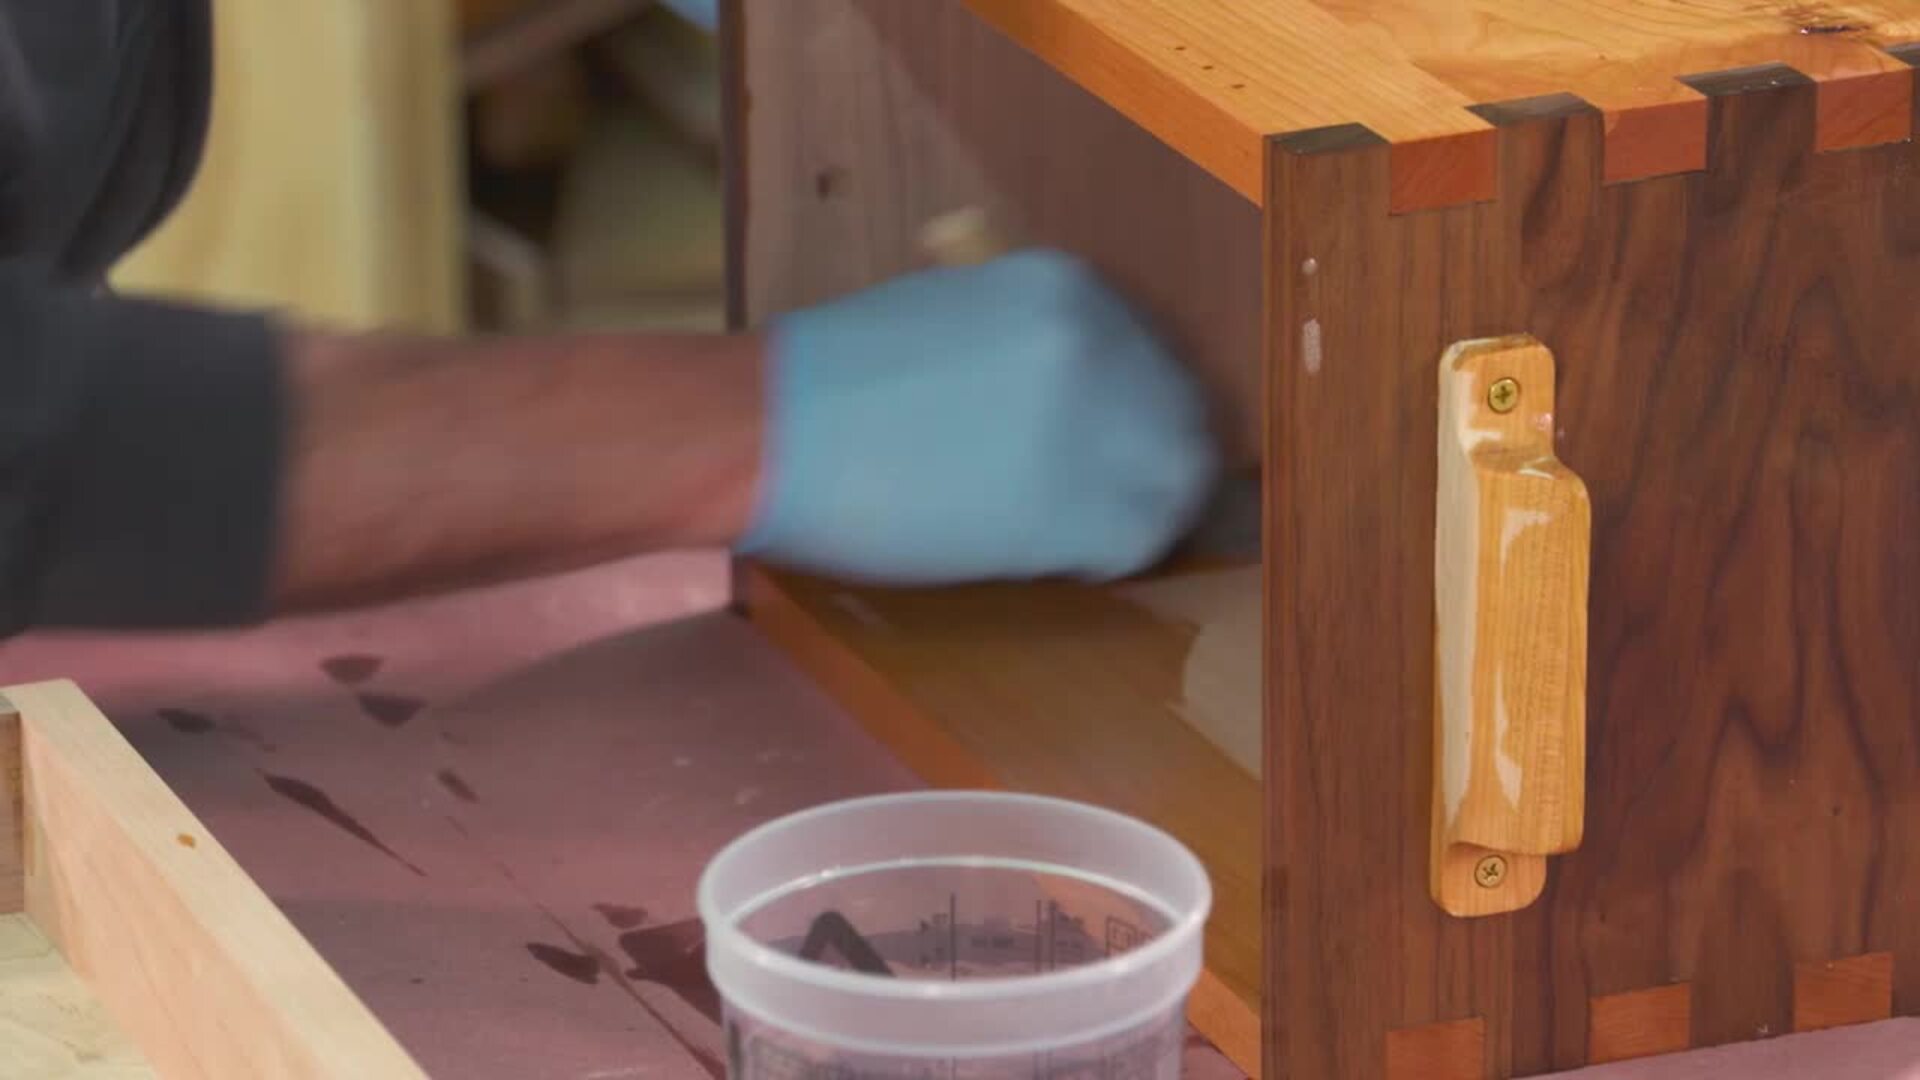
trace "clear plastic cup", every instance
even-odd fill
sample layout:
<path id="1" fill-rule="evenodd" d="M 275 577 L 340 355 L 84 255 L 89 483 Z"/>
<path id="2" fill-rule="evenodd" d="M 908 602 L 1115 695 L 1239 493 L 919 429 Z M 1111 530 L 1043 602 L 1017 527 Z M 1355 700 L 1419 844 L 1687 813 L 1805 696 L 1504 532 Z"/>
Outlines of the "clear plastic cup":
<path id="1" fill-rule="evenodd" d="M 771 822 L 734 842 L 709 864 L 698 887 L 709 972 L 726 1005 L 730 1075 L 737 1080 L 908 1078 L 955 1080 L 1098 1077 L 1108 1080 L 1175 1080 L 1185 1037 L 1184 1005 L 1202 966 L 1202 931 L 1211 907 L 1211 888 L 1200 862 L 1175 839 L 1132 818 L 1074 802 L 1002 793 L 932 792 L 862 799 L 830 805 Z"/>

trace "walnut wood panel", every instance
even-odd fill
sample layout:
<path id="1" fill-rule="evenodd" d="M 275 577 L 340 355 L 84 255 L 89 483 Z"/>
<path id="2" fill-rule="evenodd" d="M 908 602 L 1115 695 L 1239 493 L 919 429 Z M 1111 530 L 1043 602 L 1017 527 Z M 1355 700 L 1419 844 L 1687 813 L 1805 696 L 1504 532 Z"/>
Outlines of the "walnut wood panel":
<path id="1" fill-rule="evenodd" d="M 1571 101 L 1489 112 L 1499 128 L 1500 197 L 1491 204 L 1392 217 L 1386 144 L 1359 126 L 1274 140 L 1269 193 L 1270 327 L 1268 792 L 1273 865 L 1288 872 L 1269 894 L 1268 1076 L 1377 1080 L 1387 1031 L 1476 1017 L 1486 1021 L 1486 1076 L 1530 1075 L 1586 1063 L 1590 997 L 1689 980 L 1691 1042 L 1701 1046 L 1788 1031 L 1795 963 L 1881 951 L 1895 956 L 1894 1009 L 1920 1012 L 1920 926 L 1906 914 L 1920 886 L 1920 373 L 1911 344 L 1920 334 L 1920 150 L 1912 143 L 1816 154 L 1817 91 L 1812 81 L 1779 70 L 1691 80 L 1708 100 L 1707 168 L 1701 173 L 1605 187 L 1602 116 Z M 1587 830 L 1581 850 L 1556 861 L 1544 898 L 1526 912 L 1465 922 L 1444 917 L 1425 894 L 1433 691 L 1434 362 L 1451 341 L 1515 332 L 1537 335 L 1559 361 L 1557 454 L 1589 484 L 1593 505 Z"/>
<path id="2" fill-rule="evenodd" d="M 983 207 L 1012 242 L 1058 245 L 1088 258 L 1156 319 L 1159 328 L 1208 381 L 1235 459 L 1255 463 L 1260 445 L 1260 215 L 1255 206 L 968 14 L 957 0 L 741 0 L 736 27 L 746 112 L 735 238 L 743 254 L 735 266 L 748 323 L 844 294 L 927 263 L 917 245 L 920 228 L 938 214 L 968 206 Z"/>

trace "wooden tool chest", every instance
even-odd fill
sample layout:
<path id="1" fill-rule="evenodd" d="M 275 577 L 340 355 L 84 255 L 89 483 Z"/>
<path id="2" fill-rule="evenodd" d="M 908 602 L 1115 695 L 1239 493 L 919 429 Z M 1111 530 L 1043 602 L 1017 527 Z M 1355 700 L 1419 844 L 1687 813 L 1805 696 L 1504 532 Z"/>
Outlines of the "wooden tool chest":
<path id="1" fill-rule="evenodd" d="M 1296 1080 L 1496 1079 L 1920 1011 L 1920 151 L 1912 142 L 1920 3 L 1622 0 L 737 0 L 731 7 L 735 317 L 747 325 L 923 264 L 917 232 L 935 214 L 980 206 L 1017 239 L 1080 252 L 1142 303 L 1208 381 L 1235 461 L 1262 474 L 1265 527 L 1258 557 L 1172 566 L 1154 581 L 1099 589 L 1050 584 L 907 593 L 852 589 L 746 569 L 748 614 L 919 771 L 939 783 L 991 783 L 1093 799 L 1168 826 L 1207 860 L 1220 897 L 1193 1019 L 1245 1067 Z"/>

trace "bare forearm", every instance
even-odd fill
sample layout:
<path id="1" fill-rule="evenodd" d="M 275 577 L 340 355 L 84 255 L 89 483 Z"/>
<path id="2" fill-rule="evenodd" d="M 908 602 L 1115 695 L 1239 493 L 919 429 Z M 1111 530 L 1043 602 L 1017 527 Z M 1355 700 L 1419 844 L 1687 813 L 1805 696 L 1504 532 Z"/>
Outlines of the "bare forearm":
<path id="1" fill-rule="evenodd" d="M 561 569 L 650 550 L 726 544 L 746 527 L 755 502 L 761 433 L 760 342 L 749 337 L 619 336 L 461 340 L 304 334 L 293 339 L 287 361 L 294 411 L 285 468 L 277 579 L 279 606 L 300 608 L 362 602 Z"/>

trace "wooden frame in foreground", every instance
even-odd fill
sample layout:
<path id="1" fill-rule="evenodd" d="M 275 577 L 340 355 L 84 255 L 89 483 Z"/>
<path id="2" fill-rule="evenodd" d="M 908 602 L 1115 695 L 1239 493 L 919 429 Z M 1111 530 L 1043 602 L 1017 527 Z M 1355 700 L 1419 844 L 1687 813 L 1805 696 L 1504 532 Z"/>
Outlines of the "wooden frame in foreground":
<path id="1" fill-rule="evenodd" d="M 49 682 L 0 690 L 0 1045 L 0 1080 L 52 1074 L 227 1078 L 422 1077 L 426 1075 L 260 889 L 77 687 L 69 682 Z"/>

